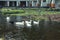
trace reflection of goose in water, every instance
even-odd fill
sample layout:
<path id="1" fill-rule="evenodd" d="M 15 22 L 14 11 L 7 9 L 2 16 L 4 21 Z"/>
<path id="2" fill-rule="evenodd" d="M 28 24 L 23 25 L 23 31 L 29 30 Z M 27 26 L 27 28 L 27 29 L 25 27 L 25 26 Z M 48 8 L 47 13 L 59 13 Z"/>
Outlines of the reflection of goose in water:
<path id="1" fill-rule="evenodd" d="M 19 28 L 24 28 L 24 21 L 20 22 L 14 22 L 14 23 L 16 27 L 16 28 L 21 29 Z"/>
<path id="2" fill-rule="evenodd" d="M 9 22 L 10 21 L 10 17 L 6 17 L 7 22 Z"/>
<path id="3" fill-rule="evenodd" d="M 10 17 L 6 17 L 7 24 L 8 23 L 14 24 L 14 22 L 10 20 L 12 19 Z"/>

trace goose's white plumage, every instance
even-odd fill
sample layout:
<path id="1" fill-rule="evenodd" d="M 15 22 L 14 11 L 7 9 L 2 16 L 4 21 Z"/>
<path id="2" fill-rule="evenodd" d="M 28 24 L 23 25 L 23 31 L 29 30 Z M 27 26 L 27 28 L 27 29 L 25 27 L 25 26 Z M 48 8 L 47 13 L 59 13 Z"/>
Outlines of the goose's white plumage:
<path id="1" fill-rule="evenodd" d="M 15 25 L 24 25 L 24 21 L 20 22 L 15 22 Z M 25 21 L 27 27 L 30 27 L 31 25 L 31 21 Z"/>
<path id="2" fill-rule="evenodd" d="M 28 24 L 31 24 L 31 21 L 24 21 Z"/>
<path id="3" fill-rule="evenodd" d="M 31 27 L 31 21 L 25 21 L 27 26 L 27 27 Z"/>
<path id="4" fill-rule="evenodd" d="M 24 24 L 23 20 L 22 22 L 15 22 L 16 25 L 24 25 Z"/>
<path id="5" fill-rule="evenodd" d="M 31 27 L 31 24 L 27 24 L 26 23 L 27 27 Z"/>
<path id="6" fill-rule="evenodd" d="M 24 27 L 24 21 L 20 22 L 15 22 L 15 25 L 19 26 L 17 25 L 23 25 Z M 32 25 L 31 26 L 31 21 L 25 21 L 27 27 L 31 27 Z M 37 21 L 33 21 L 34 24 L 39 24 L 39 21 L 35 22 Z"/>

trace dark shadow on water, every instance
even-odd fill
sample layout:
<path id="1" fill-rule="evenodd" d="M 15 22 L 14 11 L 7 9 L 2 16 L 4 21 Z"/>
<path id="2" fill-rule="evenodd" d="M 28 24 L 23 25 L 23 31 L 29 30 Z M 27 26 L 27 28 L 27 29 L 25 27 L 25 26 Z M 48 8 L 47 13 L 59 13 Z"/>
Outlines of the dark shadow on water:
<path id="1" fill-rule="evenodd" d="M 46 25 L 43 24 L 45 24 L 44 21 L 45 20 L 41 21 L 40 20 L 39 27 L 37 28 L 38 27 L 33 25 L 31 29 L 25 28 L 23 28 L 23 31 L 22 31 L 24 35 L 24 37 L 28 40 L 60 40 L 60 22 L 52 21 L 52 22 L 51 24 L 48 20 Z"/>

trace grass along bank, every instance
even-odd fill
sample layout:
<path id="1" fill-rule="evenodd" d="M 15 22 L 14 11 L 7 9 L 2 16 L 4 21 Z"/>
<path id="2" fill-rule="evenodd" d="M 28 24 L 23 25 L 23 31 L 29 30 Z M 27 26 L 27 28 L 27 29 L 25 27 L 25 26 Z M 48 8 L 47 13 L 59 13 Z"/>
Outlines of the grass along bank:
<path id="1" fill-rule="evenodd" d="M 38 20 L 43 19 L 47 19 L 47 16 L 50 15 L 55 15 L 60 14 L 60 11 L 48 11 L 51 9 L 43 8 L 30 8 L 24 9 L 26 8 L 22 9 L 13 9 L 7 8 L 4 8 L 0 9 L 2 13 L 2 14 L 6 15 L 4 14 L 11 16 L 29 16 L 27 17 L 31 16 L 31 18 Z"/>

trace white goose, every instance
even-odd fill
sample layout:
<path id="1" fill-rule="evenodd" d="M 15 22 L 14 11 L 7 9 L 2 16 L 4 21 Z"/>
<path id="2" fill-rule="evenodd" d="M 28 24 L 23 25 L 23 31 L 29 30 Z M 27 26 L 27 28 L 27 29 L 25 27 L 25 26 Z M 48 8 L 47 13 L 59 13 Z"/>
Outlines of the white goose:
<path id="1" fill-rule="evenodd" d="M 15 22 L 16 25 L 24 25 L 24 21 L 20 22 Z"/>
<path id="2" fill-rule="evenodd" d="M 31 21 L 25 21 L 27 26 L 27 27 L 31 27 Z"/>

